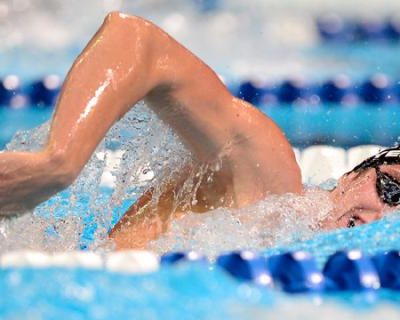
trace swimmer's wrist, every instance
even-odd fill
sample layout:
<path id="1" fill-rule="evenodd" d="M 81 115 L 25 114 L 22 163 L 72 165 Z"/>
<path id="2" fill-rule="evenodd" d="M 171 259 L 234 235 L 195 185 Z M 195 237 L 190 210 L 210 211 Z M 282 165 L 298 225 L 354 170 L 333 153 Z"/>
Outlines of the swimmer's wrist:
<path id="1" fill-rule="evenodd" d="M 35 154 L 37 160 L 37 164 L 39 167 L 39 171 L 43 171 L 44 176 L 48 177 L 48 182 L 51 184 L 59 185 L 59 188 L 62 189 L 68 186 L 73 182 L 77 175 L 74 170 L 72 165 L 64 152 L 60 150 L 56 151 L 49 148 L 47 148 Z"/>

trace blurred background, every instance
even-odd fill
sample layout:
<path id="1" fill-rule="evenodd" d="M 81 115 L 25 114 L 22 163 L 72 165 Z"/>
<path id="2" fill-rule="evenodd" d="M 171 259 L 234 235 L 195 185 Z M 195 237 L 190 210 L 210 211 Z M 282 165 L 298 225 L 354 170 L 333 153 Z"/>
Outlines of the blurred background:
<path id="1" fill-rule="evenodd" d="M 351 1 L 263 0 L 82 0 L 0 0 L 0 106 L 0 148 L 4 146 L 17 129 L 33 127 L 49 118 L 61 83 L 71 64 L 101 23 L 107 12 L 117 10 L 149 19 L 164 29 L 196 54 L 217 71 L 232 93 L 256 105 L 275 120 L 284 130 L 293 144 L 299 147 L 323 143 L 347 147 L 366 143 L 390 145 L 397 142 L 399 129 L 398 112 L 400 98 L 399 77 L 400 61 L 398 57 L 400 38 L 400 2 L 392 0 Z"/>

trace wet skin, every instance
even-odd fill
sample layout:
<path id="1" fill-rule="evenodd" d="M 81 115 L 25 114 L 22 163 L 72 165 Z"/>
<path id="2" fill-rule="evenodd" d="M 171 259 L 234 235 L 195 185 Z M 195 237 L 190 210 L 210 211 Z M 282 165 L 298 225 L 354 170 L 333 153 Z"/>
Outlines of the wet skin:
<path id="1" fill-rule="evenodd" d="M 284 135 L 272 120 L 249 104 L 232 96 L 217 76 L 207 65 L 155 25 L 143 19 L 114 12 L 108 15 L 100 28 L 74 63 L 65 80 L 56 108 L 47 145 L 44 149 L 37 153 L 9 152 L 0 153 L 0 211 L 4 213 L 30 209 L 66 187 L 74 181 L 109 128 L 140 100 L 144 99 L 160 118 L 176 132 L 192 154 L 197 163 L 212 163 L 218 160 L 221 164 L 221 170 L 215 174 L 212 183 L 201 182 L 196 196 L 197 203 L 190 207 L 175 207 L 173 202 L 176 191 L 180 188 L 188 173 L 197 168 L 187 168 L 173 181 L 166 181 L 161 198 L 155 205 L 149 206 L 153 190 L 148 190 L 126 214 L 110 233 L 118 248 L 144 247 L 148 241 L 155 238 L 167 228 L 171 219 L 181 216 L 187 209 L 200 213 L 219 206 L 235 208 L 243 207 L 265 198 L 268 194 L 303 193 L 301 174 L 290 145 Z M 375 218 L 380 217 L 383 208 L 374 197 L 373 176 L 372 172 L 369 178 L 363 178 L 350 176 L 342 178 L 337 189 L 330 194 L 336 206 L 330 220 L 322 222 L 325 229 L 345 225 L 340 217 L 354 211 L 369 210 L 376 213 Z M 374 215 L 370 215 L 362 222 L 368 222 Z"/>

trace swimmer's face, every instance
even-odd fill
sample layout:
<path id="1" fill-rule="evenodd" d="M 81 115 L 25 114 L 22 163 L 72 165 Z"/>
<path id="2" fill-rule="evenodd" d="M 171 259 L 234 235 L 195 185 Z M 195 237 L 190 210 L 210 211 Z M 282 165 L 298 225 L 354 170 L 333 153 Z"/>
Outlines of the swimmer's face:
<path id="1" fill-rule="evenodd" d="M 328 230 L 338 228 L 354 227 L 363 224 L 371 222 L 381 218 L 386 211 L 394 209 L 383 203 L 378 194 L 376 188 L 376 172 L 373 168 L 369 168 L 360 172 L 351 172 L 350 174 L 344 175 L 339 179 L 337 187 L 331 191 L 330 195 L 334 208 L 331 213 L 322 223 L 322 228 Z M 390 174 L 400 180 L 399 172 L 398 174 L 393 166 L 380 166 L 381 171 Z"/>

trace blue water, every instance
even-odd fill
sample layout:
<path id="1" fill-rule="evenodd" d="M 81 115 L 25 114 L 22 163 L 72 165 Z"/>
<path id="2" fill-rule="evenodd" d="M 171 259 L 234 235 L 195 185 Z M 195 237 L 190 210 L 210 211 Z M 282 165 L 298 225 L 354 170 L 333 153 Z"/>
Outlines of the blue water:
<path id="1" fill-rule="evenodd" d="M 400 250 L 400 213 L 393 213 L 380 220 L 356 228 L 340 229 L 327 233 L 322 233 L 309 240 L 293 244 L 289 246 L 279 247 L 266 250 L 265 254 L 270 255 L 287 251 L 296 250 L 304 250 L 310 252 L 316 258 L 318 263 L 322 267 L 328 257 L 335 252 L 340 250 L 361 249 L 364 253 L 372 255 L 381 252 L 391 250 Z"/>
<path id="2" fill-rule="evenodd" d="M 15 110 L 0 106 L 0 150 L 3 149 L 6 143 L 11 140 L 12 136 L 16 133 L 17 130 L 25 130 L 33 128 L 41 124 L 50 118 L 53 111 L 52 108 L 44 108 L 40 109 L 35 107 L 28 107 L 24 109 Z"/>
<path id="3" fill-rule="evenodd" d="M 152 274 L 136 276 L 119 274 L 110 272 L 75 269 L 52 268 L 46 269 L 0 269 L 0 314 L 2 319 L 160 319 L 168 320 L 183 319 L 245 319 L 280 318 L 273 312 L 282 311 L 289 306 L 296 309 L 296 303 L 303 308 L 321 313 L 326 306 L 333 305 L 348 312 L 356 312 L 360 315 L 372 312 L 379 301 L 395 309 L 400 301 L 400 296 L 384 290 L 374 293 L 349 293 L 329 296 L 307 295 L 289 296 L 280 292 L 269 289 L 240 284 L 217 269 L 208 269 L 194 264 L 172 268 L 165 268 Z M 298 316 L 302 314 L 301 309 L 289 313 Z"/>
<path id="4" fill-rule="evenodd" d="M 163 319 L 180 319 L 183 314 L 185 319 L 201 319 L 206 316 L 212 319 L 220 319 L 232 313 L 232 309 L 250 305 L 256 306 L 260 303 L 268 306 L 275 298 L 268 292 L 261 293 L 256 289 L 251 288 L 241 289 L 236 282 L 218 271 L 208 271 L 200 267 L 190 267 L 175 269 L 165 269 L 153 274 L 141 276 L 129 276 L 101 271 L 55 269 L 39 270 L 32 269 L 6 270 L 0 271 L 0 291 L 5 299 L 0 300 L 0 314 L 4 316 L 17 316 L 21 319 L 33 314 L 48 319 L 157 319 L 161 313 Z M 48 284 L 38 291 L 38 287 L 44 281 Z"/>
<path id="5" fill-rule="evenodd" d="M 4 319 L 23 319 L 27 318 L 50 319 L 108 319 L 112 318 L 123 319 L 127 318 L 142 319 L 176 319 L 183 315 L 185 319 L 249 319 L 247 315 L 252 314 L 252 319 L 261 318 L 273 318 L 275 312 L 284 312 L 289 306 L 293 309 L 300 308 L 318 313 L 328 307 L 337 312 L 355 312 L 367 315 L 383 305 L 389 308 L 397 308 L 400 301 L 400 293 L 385 291 L 370 293 L 344 294 L 324 296 L 289 296 L 278 291 L 241 284 L 218 270 L 211 270 L 206 266 L 189 266 L 178 268 L 164 268 L 154 274 L 133 276 L 103 271 L 58 268 L 40 269 L 25 268 L 21 269 L 0 269 L 0 316 Z M 359 248 L 370 254 L 389 249 L 400 249 L 400 216 L 394 215 L 377 222 L 354 229 L 338 230 L 334 232 L 317 236 L 310 240 L 284 247 L 273 248 L 265 251 L 266 256 L 294 249 L 304 249 L 316 256 L 321 267 L 330 254 L 337 250 Z M 86 220 L 82 222 L 86 227 L 81 240 L 82 247 L 90 243 L 95 227 L 92 222 Z M 83 193 L 75 207 L 78 212 L 86 212 L 87 201 Z M 65 216 L 65 212 L 56 212 L 57 219 Z M 67 194 L 64 199 L 70 199 Z"/>
<path id="6" fill-rule="evenodd" d="M 261 107 L 261 110 L 275 120 L 285 133 L 289 140 L 294 146 L 303 147 L 315 144 L 325 144 L 346 147 L 367 144 L 392 145 L 398 141 L 400 130 L 400 105 L 382 105 L 378 106 L 361 104 L 355 106 L 347 107 L 336 105 L 308 106 L 295 106 L 291 107 L 277 106 L 269 106 Z"/>
<path id="7" fill-rule="evenodd" d="M 357 80 L 360 80 L 375 73 L 384 73 L 395 79 L 399 78 L 400 60 L 396 53 L 400 47 L 399 43 L 389 43 L 378 45 L 371 43 L 347 44 L 329 44 L 329 43 L 305 49 L 305 53 L 311 58 L 318 60 L 322 59 L 326 61 L 326 67 L 331 73 L 327 75 L 323 67 L 309 71 L 313 78 L 320 79 L 327 76 L 331 76 L 332 72 L 337 73 L 344 73 Z M 334 64 L 333 71 L 330 64 Z"/>
<path id="8" fill-rule="evenodd" d="M 400 125 L 400 105 L 359 105 L 347 107 L 336 105 L 320 105 L 292 106 L 272 105 L 260 106 L 261 110 L 272 118 L 283 130 L 292 144 L 297 147 L 304 147 L 316 144 L 326 144 L 347 147 L 366 144 L 391 145 L 399 141 Z M 39 109 L 33 106 L 29 106 L 21 110 L 14 110 L 0 106 L 0 150 L 10 140 L 17 130 L 26 130 L 34 127 L 49 119 L 53 111 L 51 107 Z"/>

